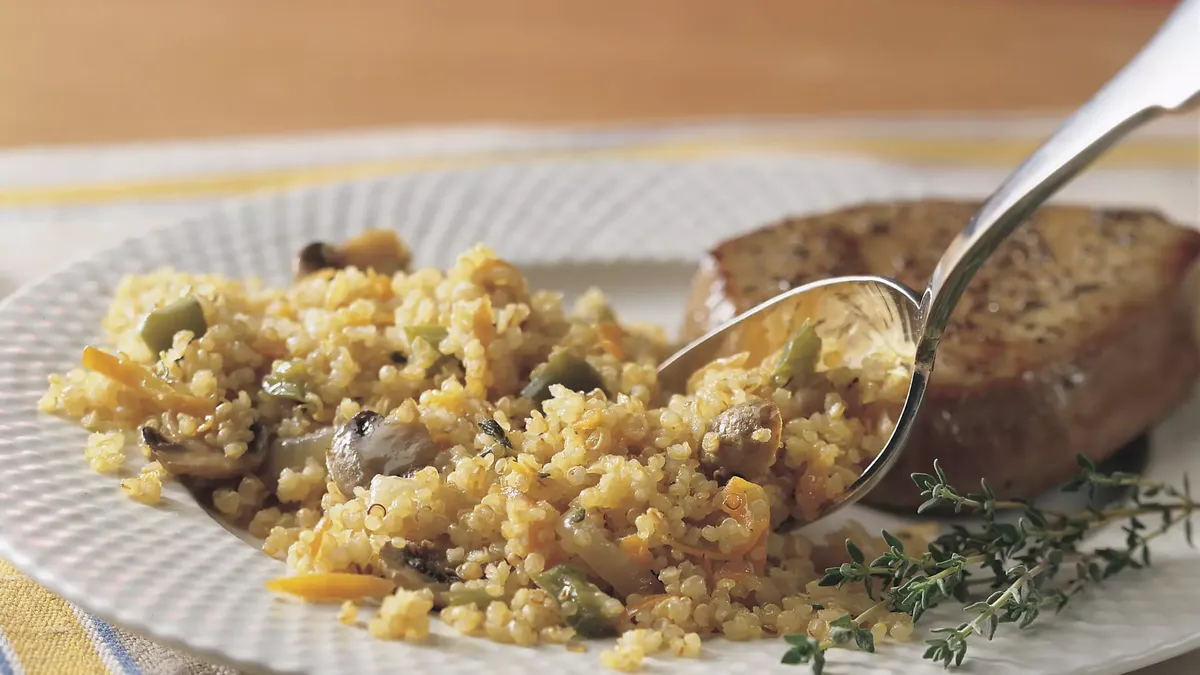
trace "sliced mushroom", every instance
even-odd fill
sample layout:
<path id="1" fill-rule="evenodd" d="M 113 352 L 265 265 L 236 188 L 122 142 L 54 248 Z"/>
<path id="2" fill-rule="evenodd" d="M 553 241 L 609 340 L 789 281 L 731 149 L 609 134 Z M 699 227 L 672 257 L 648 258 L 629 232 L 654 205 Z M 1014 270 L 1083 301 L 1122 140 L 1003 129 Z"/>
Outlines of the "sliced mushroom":
<path id="1" fill-rule="evenodd" d="M 409 542 L 402 548 L 388 542 L 381 548 L 380 557 L 385 575 L 393 578 L 397 585 L 409 588 L 424 588 L 434 584 L 448 588 L 450 584 L 461 580 L 453 569 L 429 542 Z"/>
<path id="2" fill-rule="evenodd" d="M 427 428 L 420 421 L 402 422 L 388 418 L 369 410 L 362 410 L 335 432 L 332 444 L 326 455 L 326 465 L 330 476 L 344 495 L 353 496 L 355 487 L 368 487 L 375 476 L 404 476 L 430 465 L 441 451 L 432 439 Z"/>
<path id="3" fill-rule="evenodd" d="M 380 551 L 381 570 L 384 576 L 400 587 L 412 590 L 429 589 L 433 592 L 435 607 L 439 609 L 449 605 L 486 603 L 493 599 L 484 592 L 465 589 L 460 585 L 457 591 L 451 590 L 451 585 L 461 581 L 442 554 L 435 550 L 429 542 L 408 543 L 402 548 L 389 542 L 384 544 Z"/>
<path id="4" fill-rule="evenodd" d="M 716 448 L 710 451 L 702 449 L 700 455 L 701 466 L 710 477 L 716 480 L 725 480 L 733 476 L 752 478 L 764 474 L 775 463 L 781 442 L 782 418 L 779 409 L 772 401 L 753 399 L 742 404 L 736 405 L 724 411 L 709 423 L 707 431 L 718 434 L 719 442 Z"/>
<path id="5" fill-rule="evenodd" d="M 142 441 L 149 448 L 152 458 L 162 464 L 165 469 L 174 476 L 207 479 L 226 479 L 244 476 L 257 470 L 268 453 L 271 435 L 256 426 L 254 439 L 248 451 L 236 458 L 229 457 L 222 449 L 194 439 L 171 441 L 156 429 L 145 425 L 140 432 Z"/>
<path id="6" fill-rule="evenodd" d="M 303 248 L 299 254 L 297 276 L 302 277 L 322 269 L 340 269 L 346 267 L 355 267 L 363 270 L 371 269 L 380 274 L 389 275 L 408 270 L 412 257 L 410 248 L 391 230 L 374 229 L 368 230 L 339 246 L 322 242 L 313 242 Z"/>

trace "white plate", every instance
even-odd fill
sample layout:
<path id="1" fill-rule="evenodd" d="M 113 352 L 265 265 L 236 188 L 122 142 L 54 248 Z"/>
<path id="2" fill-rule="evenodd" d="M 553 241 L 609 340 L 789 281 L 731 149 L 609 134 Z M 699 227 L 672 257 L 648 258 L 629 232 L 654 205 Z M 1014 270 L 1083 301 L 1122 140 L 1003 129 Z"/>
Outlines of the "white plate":
<path id="1" fill-rule="evenodd" d="M 187 271 L 263 277 L 272 284 L 286 283 L 294 253 L 312 238 L 340 239 L 369 226 L 394 226 L 414 244 L 419 265 L 446 265 L 459 250 L 481 240 L 527 268 L 537 284 L 577 292 L 594 283 L 608 290 L 625 316 L 677 325 L 690 261 L 719 239 L 789 213 L 827 209 L 861 200 L 925 194 L 926 187 L 899 171 L 864 162 L 760 158 L 684 164 L 634 162 L 552 163 L 412 175 L 250 199 L 121 245 L 16 292 L 0 311 L 0 554 L 43 584 L 86 609 L 149 637 L 249 669 L 294 672 L 393 673 L 412 664 L 439 673 L 594 672 L 599 646 L 580 656 L 556 647 L 527 650 L 459 636 L 438 624 L 432 645 L 419 647 L 377 640 L 334 621 L 336 609 L 282 601 L 264 591 L 263 582 L 283 572 L 283 564 L 259 553 L 215 522 L 177 486 L 168 487 L 166 506 L 148 509 L 121 496 L 113 479 L 90 472 L 81 454 L 85 432 L 34 410 L 48 375 L 76 365 L 83 345 L 100 337 L 98 322 L 119 277 L 168 265 Z M 972 672 L 1023 673 L 1120 673 L 1200 646 L 1200 584 L 1194 583 L 1197 558 L 1178 537 L 1165 537 L 1155 545 L 1155 567 L 1129 574 L 1021 635 L 1006 625 L 994 642 L 971 645 Z M 731 675 L 781 668 L 782 641 L 738 643 L 709 642 L 701 660 L 652 660 L 654 670 Z M 1200 412 L 1191 405 L 1156 429 L 1150 475 L 1174 481 L 1183 470 L 1199 468 Z M 922 644 L 884 647 L 877 655 L 838 650 L 830 660 L 879 674 L 941 672 L 921 659 Z M 877 527 L 880 516 L 858 508 L 851 515 Z M 959 619 L 952 610 L 928 621 L 951 624 Z"/>

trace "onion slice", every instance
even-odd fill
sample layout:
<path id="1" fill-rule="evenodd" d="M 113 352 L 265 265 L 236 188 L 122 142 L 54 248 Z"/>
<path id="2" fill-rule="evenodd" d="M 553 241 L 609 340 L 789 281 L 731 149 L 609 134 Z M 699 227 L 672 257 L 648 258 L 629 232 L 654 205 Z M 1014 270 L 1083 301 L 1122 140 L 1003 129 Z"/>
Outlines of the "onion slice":
<path id="1" fill-rule="evenodd" d="M 624 598 L 635 594 L 644 596 L 663 592 L 663 587 L 657 576 L 637 563 L 608 538 L 603 530 L 581 519 L 577 520 L 576 510 L 570 510 L 558 523 L 557 530 L 564 550 L 582 559 L 589 568 Z"/>

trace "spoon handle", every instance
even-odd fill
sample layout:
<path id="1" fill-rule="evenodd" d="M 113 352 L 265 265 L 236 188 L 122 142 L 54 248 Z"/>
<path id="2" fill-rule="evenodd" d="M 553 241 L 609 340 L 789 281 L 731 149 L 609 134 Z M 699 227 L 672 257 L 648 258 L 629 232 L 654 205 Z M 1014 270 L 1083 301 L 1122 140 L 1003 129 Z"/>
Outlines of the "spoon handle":
<path id="1" fill-rule="evenodd" d="M 927 372 L 933 366 L 934 353 L 951 314 L 969 280 L 999 244 L 1044 201 L 1129 131 L 1168 111 L 1183 111 L 1200 101 L 1200 0 L 1184 0 L 1139 54 L 1055 132 L 1037 151 L 1018 167 L 990 197 L 943 254 L 924 293 L 921 304 L 922 336 L 917 352 L 917 367 Z"/>

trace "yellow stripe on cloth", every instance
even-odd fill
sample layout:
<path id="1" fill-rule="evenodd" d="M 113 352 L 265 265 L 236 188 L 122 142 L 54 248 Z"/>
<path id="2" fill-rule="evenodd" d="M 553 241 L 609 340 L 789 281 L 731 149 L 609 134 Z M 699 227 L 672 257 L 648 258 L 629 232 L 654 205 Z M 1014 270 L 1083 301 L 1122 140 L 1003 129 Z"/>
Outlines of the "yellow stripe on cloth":
<path id="1" fill-rule="evenodd" d="M 0 625 L 26 675 L 90 675 L 107 672 L 95 647 L 89 639 L 76 615 L 68 604 L 19 572 L 4 560 L 0 560 Z"/>
<path id="2" fill-rule="evenodd" d="M 802 139 L 765 137 L 753 140 L 672 142 L 612 148 L 508 151 L 424 156 L 392 161 L 352 163 L 304 168 L 264 170 L 155 180 L 32 187 L 0 190 L 0 208 L 109 203 L 113 202 L 206 197 L 358 179 L 425 170 L 473 168 L 509 162 L 615 158 L 677 161 L 751 153 L 779 154 L 802 153 L 850 153 L 903 162 L 944 164 L 949 163 L 995 166 L 1013 166 L 1036 148 L 1038 140 L 1015 138 L 981 139 L 822 138 Z M 1106 168 L 1139 168 L 1184 169 L 1197 168 L 1200 146 L 1194 140 L 1183 138 L 1155 138 L 1130 141 L 1114 149 L 1100 161 Z"/>

